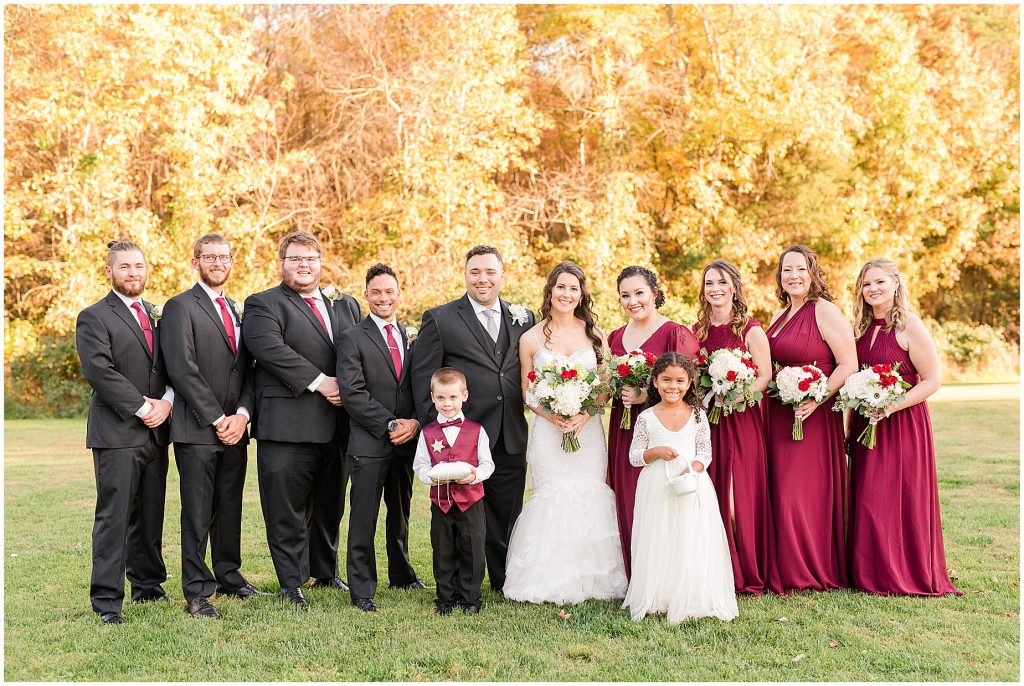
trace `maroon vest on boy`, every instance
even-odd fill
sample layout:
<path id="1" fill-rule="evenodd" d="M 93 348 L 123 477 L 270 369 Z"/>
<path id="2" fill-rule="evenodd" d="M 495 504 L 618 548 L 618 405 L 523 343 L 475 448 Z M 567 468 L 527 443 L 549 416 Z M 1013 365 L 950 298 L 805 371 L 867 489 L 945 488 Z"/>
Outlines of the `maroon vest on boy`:
<path id="1" fill-rule="evenodd" d="M 439 423 L 435 421 L 423 427 L 422 431 L 433 465 L 440 463 L 461 461 L 477 467 L 478 463 L 477 446 L 481 425 L 465 419 L 453 445 L 449 446 Z M 446 485 L 430 487 L 430 500 L 444 512 L 448 512 L 454 503 L 460 511 L 464 511 L 481 499 L 484 494 L 483 484 L 464 484 L 450 483 Z M 442 446 L 440 451 L 436 451 L 432 448 L 439 441 Z"/>

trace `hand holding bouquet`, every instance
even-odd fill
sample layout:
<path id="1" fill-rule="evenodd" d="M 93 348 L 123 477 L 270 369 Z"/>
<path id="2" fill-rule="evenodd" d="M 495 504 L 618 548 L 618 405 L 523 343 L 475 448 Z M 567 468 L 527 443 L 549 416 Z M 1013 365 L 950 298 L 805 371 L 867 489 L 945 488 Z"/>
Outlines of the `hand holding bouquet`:
<path id="1" fill-rule="evenodd" d="M 708 415 L 709 423 L 718 424 L 723 413 L 726 417 L 734 411 L 744 411 L 749 406 L 755 405 L 762 397 L 762 392 L 752 390 L 757 377 L 757 367 L 748 351 L 724 348 L 715 351 L 709 355 L 703 348 L 698 356 L 701 388 L 707 389 L 703 402 L 705 408 L 710 410 Z"/>
<path id="2" fill-rule="evenodd" d="M 558 415 L 566 420 L 581 413 L 590 407 L 599 405 L 597 398 L 606 389 L 595 372 L 578 365 L 552 363 L 530 371 L 528 375 L 529 382 L 526 395 L 526 403 L 532 406 L 542 406 L 546 411 Z M 578 452 L 580 445 L 575 430 L 563 433 L 562 448 L 565 453 Z"/>
<path id="3" fill-rule="evenodd" d="M 827 378 L 820 369 L 813 365 L 804 365 L 781 368 L 777 368 L 774 379 L 769 383 L 769 392 L 784 404 L 789 405 L 799 405 L 809 400 L 819 403 L 828 397 Z M 793 423 L 792 440 L 803 440 L 803 418 L 796 416 Z"/>
<path id="4" fill-rule="evenodd" d="M 881 418 L 889 415 L 890 407 L 901 400 L 910 384 L 902 379 L 898 373 L 899 363 L 891 364 L 877 364 L 850 375 L 839 392 L 839 397 L 833 408 L 837 412 L 848 408 L 869 419 L 869 423 L 858 437 L 858 441 L 870 450 L 876 446 L 876 424 Z"/>
<path id="5" fill-rule="evenodd" d="M 638 349 L 621 356 L 613 356 L 609 364 L 609 385 L 615 398 L 621 398 L 623 385 L 641 389 L 648 385 L 652 367 L 657 358 L 652 354 Z M 627 405 L 623 409 L 622 418 L 620 422 L 620 429 L 630 429 L 632 424 L 631 417 L 631 406 Z"/>

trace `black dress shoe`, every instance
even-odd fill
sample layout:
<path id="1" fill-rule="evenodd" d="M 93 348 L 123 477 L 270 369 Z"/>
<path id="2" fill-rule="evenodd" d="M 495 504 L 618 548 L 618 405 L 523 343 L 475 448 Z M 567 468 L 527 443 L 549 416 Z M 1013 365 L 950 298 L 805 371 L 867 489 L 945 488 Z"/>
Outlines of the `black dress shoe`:
<path id="1" fill-rule="evenodd" d="M 282 589 L 282 595 L 287 601 L 304 609 L 309 607 L 300 587 L 290 588 Z"/>
<path id="2" fill-rule="evenodd" d="M 201 618 L 221 619 L 221 615 L 206 597 L 198 597 L 188 603 L 186 610 L 192 617 Z"/>
<path id="3" fill-rule="evenodd" d="M 101 619 L 104 625 L 113 625 L 124 624 L 125 620 L 121 612 L 106 612 L 101 614 Z"/>
<path id="4" fill-rule="evenodd" d="M 482 608 L 482 603 L 476 603 L 474 604 L 464 604 L 461 606 L 464 614 L 468 614 L 473 615 L 479 614 Z"/>
<path id="5" fill-rule="evenodd" d="M 418 590 L 427 588 L 423 581 L 417 578 L 413 582 L 406 584 L 389 584 L 389 588 L 396 589 Z"/>
<path id="6" fill-rule="evenodd" d="M 372 598 L 357 598 L 352 600 L 353 605 L 364 612 L 376 612 L 379 608 Z"/>
<path id="7" fill-rule="evenodd" d="M 222 589 L 218 590 L 218 595 L 229 596 L 245 600 L 255 596 L 263 596 L 268 594 L 257 589 L 249 583 L 247 583 L 243 586 L 232 590 Z"/>
<path id="8" fill-rule="evenodd" d="M 438 615 L 448 615 L 452 613 L 455 606 L 452 604 L 446 603 L 436 602 L 435 613 Z"/>
<path id="9" fill-rule="evenodd" d="M 311 588 L 332 588 L 347 593 L 350 591 L 348 585 L 338 577 L 333 577 L 331 578 L 317 579 L 311 584 Z"/>

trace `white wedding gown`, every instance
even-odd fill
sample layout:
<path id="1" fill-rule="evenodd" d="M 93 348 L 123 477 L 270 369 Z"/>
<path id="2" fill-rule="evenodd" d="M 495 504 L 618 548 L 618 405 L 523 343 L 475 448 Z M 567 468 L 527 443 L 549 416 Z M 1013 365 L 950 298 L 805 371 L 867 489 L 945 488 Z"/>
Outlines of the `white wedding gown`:
<path id="1" fill-rule="evenodd" d="M 527 602 L 578 603 L 588 599 L 622 599 L 627 587 L 619 537 L 613 493 L 606 483 L 607 454 L 604 430 L 599 417 L 591 418 L 578 433 L 580 451 L 566 454 L 561 448 L 562 434 L 552 423 L 534 414 L 527 455 L 533 491 L 514 527 L 507 557 L 504 595 L 510 599 Z M 584 364 L 587 369 L 596 369 L 596 357 L 592 348 L 579 349 L 568 357 L 541 347 L 533 359 L 535 369 L 559 359 Z"/>

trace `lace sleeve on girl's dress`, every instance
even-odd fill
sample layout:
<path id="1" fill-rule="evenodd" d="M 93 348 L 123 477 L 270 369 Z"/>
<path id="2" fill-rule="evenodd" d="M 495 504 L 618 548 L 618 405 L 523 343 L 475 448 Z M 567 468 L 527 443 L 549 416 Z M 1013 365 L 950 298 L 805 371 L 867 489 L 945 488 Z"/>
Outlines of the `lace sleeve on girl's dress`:
<path id="1" fill-rule="evenodd" d="M 633 436 L 629 452 L 629 460 L 631 465 L 635 467 L 643 467 L 647 464 L 644 461 L 643 456 L 649 445 L 648 427 L 646 418 L 642 413 L 637 419 L 634 428 Z"/>
<path id="2" fill-rule="evenodd" d="M 677 324 L 670 332 L 667 350 L 675 351 L 692 359 L 696 359 L 699 352 L 700 346 L 696 338 L 689 328 L 681 324 Z"/>
<path id="3" fill-rule="evenodd" d="M 695 446 L 695 460 L 701 462 L 706 469 L 712 460 L 712 448 L 710 430 L 710 424 L 705 413 L 699 409 L 699 420 L 696 425 Z"/>

